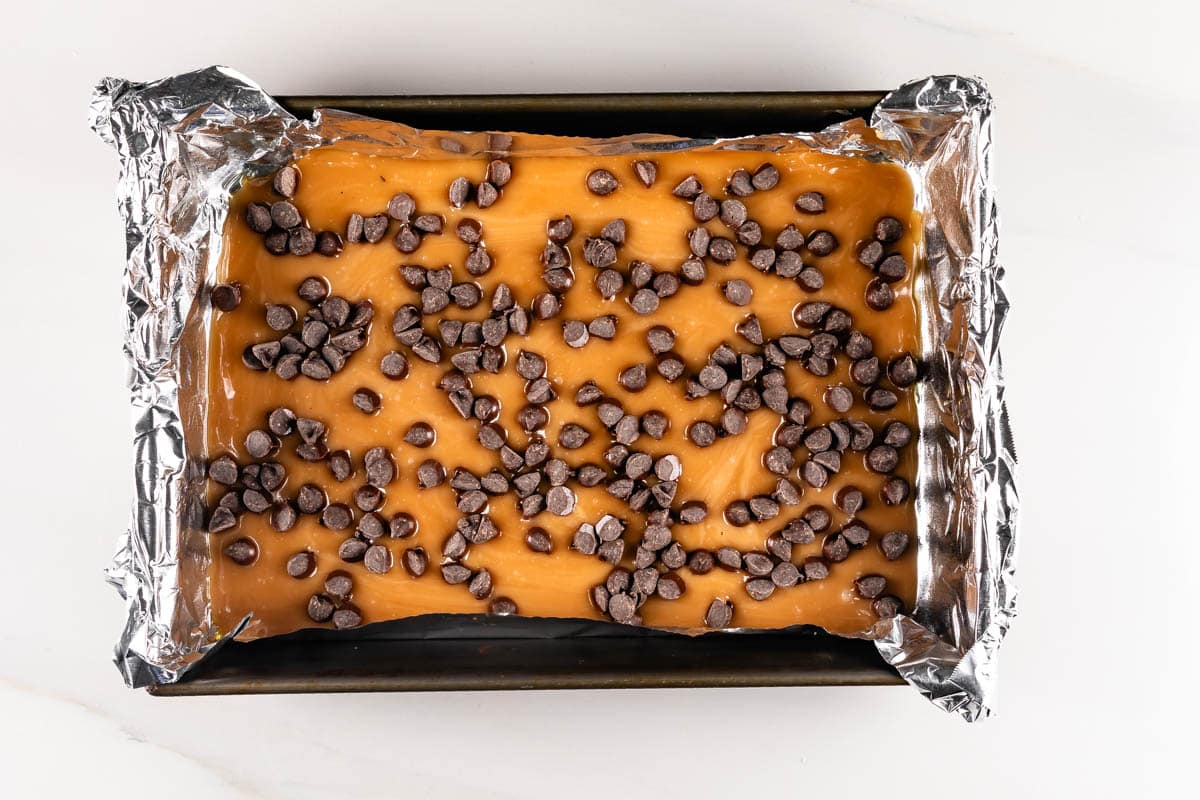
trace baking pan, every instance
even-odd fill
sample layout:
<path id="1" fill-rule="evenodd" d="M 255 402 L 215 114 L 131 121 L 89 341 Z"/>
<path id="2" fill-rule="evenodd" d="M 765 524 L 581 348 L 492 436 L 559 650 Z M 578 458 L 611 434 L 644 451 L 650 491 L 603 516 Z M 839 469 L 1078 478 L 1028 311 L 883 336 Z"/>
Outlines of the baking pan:
<path id="1" fill-rule="evenodd" d="M 904 682 L 867 641 L 835 637 L 809 627 L 758 633 L 719 633 L 693 637 L 594 621 L 500 618 L 483 615 L 436 615 L 382 623 L 347 631 L 312 630 L 250 642 L 225 641 L 178 683 L 149 687 L 149 693 L 161 696 L 272 693 L 446 690 L 768 686 L 894 685 Z M 676 93 L 646 94 L 280 97 L 281 104 L 299 116 L 308 116 L 318 107 L 339 109 L 429 129 L 462 130 L 502 130 L 596 137 L 651 132 L 706 138 L 816 129 L 855 117 L 867 117 L 883 91 L 805 93 Z"/>

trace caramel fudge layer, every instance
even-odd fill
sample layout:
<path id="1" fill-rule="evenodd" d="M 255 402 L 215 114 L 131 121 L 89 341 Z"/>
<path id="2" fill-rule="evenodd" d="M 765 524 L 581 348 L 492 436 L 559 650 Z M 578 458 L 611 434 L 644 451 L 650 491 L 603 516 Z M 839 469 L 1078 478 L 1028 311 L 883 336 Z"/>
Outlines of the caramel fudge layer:
<path id="1" fill-rule="evenodd" d="M 911 285 L 919 244 L 911 182 L 896 166 L 822 154 L 795 142 L 777 152 L 696 149 L 643 156 L 544 155 L 537 149 L 558 139 L 496 136 L 496 152 L 487 157 L 363 153 L 347 143 L 312 151 L 271 178 L 249 182 L 233 199 L 210 332 L 207 438 L 214 623 L 224 631 L 252 612 L 249 638 L 318 625 L 345 627 L 436 611 L 595 618 L 687 629 L 815 624 L 835 632 L 858 632 L 912 604 L 916 580 L 913 502 L 917 320 Z"/>

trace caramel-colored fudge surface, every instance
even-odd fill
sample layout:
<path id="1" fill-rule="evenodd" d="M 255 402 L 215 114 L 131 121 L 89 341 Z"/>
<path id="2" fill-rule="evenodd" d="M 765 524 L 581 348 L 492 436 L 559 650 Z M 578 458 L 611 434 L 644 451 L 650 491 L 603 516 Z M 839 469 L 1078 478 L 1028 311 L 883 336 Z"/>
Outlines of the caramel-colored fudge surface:
<path id="1" fill-rule="evenodd" d="M 881 613 L 854 586 L 860 576 L 883 576 L 887 594 L 911 608 L 916 585 L 915 520 L 912 498 L 886 505 L 880 491 L 891 475 L 915 481 L 915 442 L 899 447 L 899 462 L 890 475 L 874 471 L 863 462 L 893 419 L 917 430 L 913 392 L 888 380 L 888 361 L 920 350 L 911 283 L 920 248 L 912 185 L 899 167 L 822 154 L 795 142 L 776 153 L 703 149 L 634 156 L 503 155 L 512 171 L 491 206 L 479 208 L 477 189 L 460 209 L 448 200 L 452 182 L 463 175 L 477 187 L 489 165 L 486 157 L 363 154 L 349 142 L 308 152 L 294 163 L 299 187 L 281 186 L 312 232 L 335 231 L 339 239 L 293 237 L 294 250 L 323 248 L 337 254 L 274 255 L 246 219 L 249 205 L 283 201 L 269 178 L 249 182 L 233 198 L 218 283 L 236 286 L 234 301 L 217 291 L 209 341 L 206 458 L 232 457 L 242 466 L 271 461 L 287 472 L 282 487 L 258 490 L 275 507 L 258 514 L 227 498 L 237 524 L 210 535 L 213 621 L 226 632 L 248 613 L 255 617 L 243 639 L 315 626 L 355 625 L 431 612 L 512 611 L 531 616 L 607 618 L 696 631 L 710 625 L 770 628 L 808 622 L 835 632 L 862 631 Z M 602 467 L 605 480 L 588 488 L 573 474 L 555 496 L 556 510 L 523 515 L 516 489 L 487 497 L 486 514 L 500 534 L 447 559 L 442 550 L 462 517 L 450 479 L 458 468 L 480 477 L 495 469 L 510 481 L 527 468 L 505 469 L 499 452 L 480 444 L 480 419 L 464 419 L 439 383 L 454 369 L 449 357 L 470 348 L 441 344 L 439 364 L 424 360 L 396 336 L 393 320 L 401 306 L 436 308 L 441 295 L 409 287 L 400 267 L 451 268 L 453 284 L 477 283 L 482 300 L 470 309 L 455 305 L 420 315 L 425 333 L 438 341 L 440 320 L 487 320 L 497 287 L 504 283 L 526 312 L 548 288 L 543 276 L 548 222 L 568 215 L 574 226 L 566 248 L 574 285 L 560 293 L 562 309 L 545 321 L 530 311 L 527 334 L 507 333 L 502 342 L 503 366 L 466 375 L 473 398 L 489 395 L 500 404 L 495 426 L 518 455 L 536 438 L 549 446 L 537 494 L 548 494 L 547 460 Z M 745 431 L 724 436 L 721 391 L 690 399 L 688 387 L 723 343 L 738 353 L 763 356 L 771 345 L 754 343 L 735 330 L 753 314 L 767 344 L 787 335 L 813 342 L 821 327 L 798 323 L 801 306 L 822 301 L 848 313 L 854 330 L 869 337 L 881 368 L 877 387 L 899 397 L 895 407 L 874 411 L 850 373 L 846 330 L 836 330 L 829 375 L 814 374 L 805 358 L 788 357 L 782 371 L 787 394 L 812 406 L 802 426 L 807 433 L 838 419 L 862 420 L 873 428 L 874 440 L 866 450 L 842 446 L 822 488 L 801 471 L 817 453 L 799 443 L 785 475 L 800 501 L 754 504 L 766 518 L 742 524 L 746 500 L 775 496 L 780 479 L 763 464 L 786 420 L 765 405 L 744 414 Z M 726 187 L 739 168 L 754 173 L 765 163 L 778 169 L 777 185 L 739 197 L 768 251 L 789 224 L 810 242 L 794 252 L 824 280 L 819 290 L 749 263 L 752 248 L 737 242 L 732 263 L 704 255 L 705 278 L 695 285 L 684 282 L 649 315 L 631 307 L 635 261 L 677 276 L 689 255 L 689 232 L 698 227 L 735 243 L 734 229 L 719 217 L 698 223 L 696 203 L 672 192 L 691 175 L 718 204 L 734 196 Z M 302 280 L 315 275 L 333 295 L 374 306 L 365 342 L 326 380 L 250 368 L 242 358 L 247 346 L 300 334 L 310 304 L 296 295 Z M 615 439 L 595 404 L 577 405 L 576 392 L 590 380 L 632 416 L 659 410 L 670 423 L 660 439 L 640 432 L 628 452 L 677 457 L 681 470 L 665 521 L 652 499 L 637 512 L 609 485 L 626 474 L 604 458 Z M 624 523 L 621 569 L 631 572 L 648 520 L 663 523 L 690 561 L 698 551 L 759 554 L 739 568 L 677 566 L 680 551 L 643 553 L 668 584 L 656 589 L 648 572 L 635 585 L 575 537 L 608 514 Z M 325 436 L 307 455 L 349 451 L 354 474 L 339 482 L 327 458 L 309 462 L 296 455 L 301 436 L 287 432 L 259 458 L 247 438 L 279 407 L 324 424 Z M 902 237 L 875 250 L 903 256 L 907 274 L 891 283 L 895 301 L 884 311 L 870 309 L 863 300 L 874 271 L 858 257 L 886 216 L 901 222 Z M 368 545 L 382 546 L 362 561 L 362 546 L 345 546 L 364 516 L 354 495 L 369 480 L 363 455 L 380 446 L 390 453 L 397 475 L 387 486 Z M 392 218 L 379 242 L 347 241 L 351 214 L 378 215 L 403 191 L 415 201 L 414 215 L 437 215 L 442 232 L 424 234 Z M 527 381 L 516 372 L 521 350 L 541 355 L 556 398 L 542 404 L 549 421 L 531 436 L 521 426 Z M 788 560 L 798 567 L 749 587 L 764 563 L 773 570 L 782 561 L 766 540 L 815 507 L 827 510 L 832 522 L 805 544 L 802 530 Z M 625 240 L 612 248 L 624 285 L 612 300 L 601 296 L 585 243 L 618 218 L 625 221 Z M 322 513 L 296 513 L 298 493 L 309 483 L 352 510 L 352 523 L 341 531 L 322 524 Z M 673 382 L 660 375 L 646 335 L 654 325 L 668 328 L 687 371 Z M 564 342 L 564 323 L 615 316 L 614 338 L 591 335 L 580 348 Z M 267 327 L 267 304 L 290 305 L 300 320 L 286 331 Z M 854 521 L 866 526 L 870 539 L 852 548 L 828 539 Z M 611 578 L 623 600 L 604 613 L 591 591 Z M 445 469 L 446 480 L 424 489 L 418 485 L 419 466 L 431 459 Z M 696 421 L 708 421 L 719 434 L 711 446 L 699 447 L 688 437 Z M 416 534 L 392 538 L 387 523 L 401 511 L 416 519 Z M 591 434 L 580 448 L 562 447 L 559 431 L 572 422 Z M 647 367 L 645 387 L 635 391 L 618 382 L 622 371 L 640 364 Z M 394 350 L 408 363 L 405 378 L 386 378 L 380 364 Z M 405 569 L 404 552 L 423 547 L 429 566 L 418 578 Z M 860 489 L 865 506 L 850 516 L 835 502 L 848 487 Z M 418 421 L 433 427 L 437 440 L 425 448 L 404 439 Z M 908 549 L 885 558 L 882 536 L 897 531 L 909 534 Z M 464 218 L 479 222 L 483 241 L 472 247 L 455 233 Z M 465 269 L 471 249 L 485 249 L 492 267 L 478 276 Z M 848 386 L 853 407 L 835 412 L 827 390 Z M 210 481 L 210 517 L 224 495 L 246 490 Z M 824 211 L 800 211 L 795 201 L 810 191 L 822 194 Z M 526 540 L 534 527 L 548 534 L 552 552 L 536 552 Z M 678 521 L 685 502 L 708 508 L 702 522 Z M 832 252 L 820 256 L 812 236 L 824 230 L 837 240 Z M 655 174 L 649 187 L 634 171 L 637 159 L 652 160 Z M 602 168 L 616 178 L 617 189 L 601 196 L 604 181 L 588 175 Z M 635 493 L 658 483 L 653 471 L 636 482 Z M 517 135 L 520 145 L 552 142 L 548 138 Z M 313 570 L 297 568 L 304 552 L 312 554 Z M 741 363 L 725 370 L 725 380 L 738 379 Z M 762 396 L 761 374 L 745 382 Z"/>

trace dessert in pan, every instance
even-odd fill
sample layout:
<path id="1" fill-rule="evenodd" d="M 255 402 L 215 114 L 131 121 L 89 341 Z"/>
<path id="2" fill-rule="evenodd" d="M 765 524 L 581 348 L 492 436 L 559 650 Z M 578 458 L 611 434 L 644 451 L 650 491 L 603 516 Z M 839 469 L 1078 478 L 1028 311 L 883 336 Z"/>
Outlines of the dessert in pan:
<path id="1" fill-rule="evenodd" d="M 363 150 L 347 140 L 309 150 L 273 175 L 247 181 L 232 197 L 211 303 L 206 392 L 207 527 L 212 621 L 225 632 L 252 614 L 244 639 L 318 626 L 343 628 L 426 613 L 462 612 L 593 618 L 691 631 L 814 624 L 836 633 L 858 633 L 913 606 L 916 593 L 915 510 L 917 410 L 912 388 L 923 376 L 913 283 L 922 248 L 911 181 L 898 165 L 817 151 L 795 138 L 770 151 L 695 145 L 619 156 L 572 152 L 559 138 L 522 134 L 490 134 L 483 155 L 467 155 L 453 134 L 429 134 L 443 145 L 435 156 L 405 148 Z"/>

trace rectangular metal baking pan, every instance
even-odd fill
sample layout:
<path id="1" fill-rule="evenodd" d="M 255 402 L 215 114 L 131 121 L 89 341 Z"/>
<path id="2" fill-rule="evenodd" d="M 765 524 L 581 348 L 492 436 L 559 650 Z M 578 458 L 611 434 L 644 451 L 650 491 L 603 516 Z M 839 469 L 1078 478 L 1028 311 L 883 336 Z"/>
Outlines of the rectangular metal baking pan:
<path id="1" fill-rule="evenodd" d="M 271 693 L 514 689 L 879 685 L 902 684 L 900 677 L 878 655 L 871 642 L 839 638 L 808 628 L 776 632 L 685 636 L 596 622 L 443 615 L 378 624 L 356 631 L 308 631 L 246 643 L 226 641 L 178 683 L 148 689 L 158 696 Z M 816 129 L 857 116 L 866 117 L 884 93 L 864 92 L 603 94 L 567 95 L 374 96 L 282 97 L 279 102 L 298 116 L 308 116 L 318 107 L 340 109 L 428 129 L 520 131 L 594 137 L 651 132 L 706 138 Z"/>

